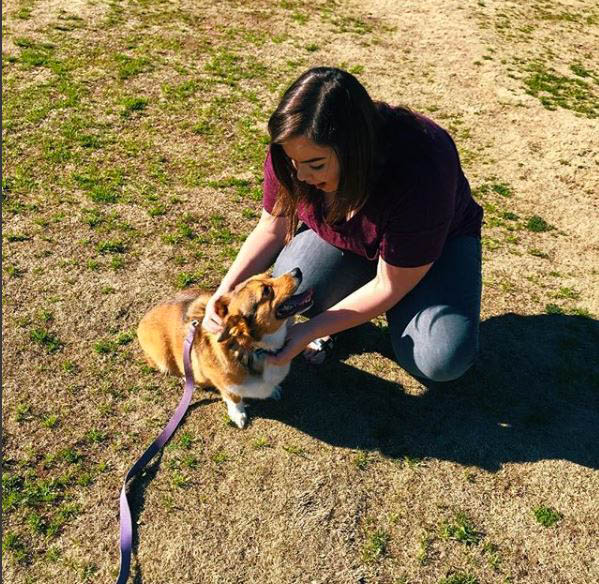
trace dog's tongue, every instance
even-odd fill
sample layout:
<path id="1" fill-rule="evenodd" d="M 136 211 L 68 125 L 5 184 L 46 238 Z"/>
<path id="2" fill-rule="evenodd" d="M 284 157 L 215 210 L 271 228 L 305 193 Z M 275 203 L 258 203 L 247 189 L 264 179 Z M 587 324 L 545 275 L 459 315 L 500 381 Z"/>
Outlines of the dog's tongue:
<path id="1" fill-rule="evenodd" d="M 302 312 L 310 308 L 312 305 L 313 289 L 309 289 L 304 292 L 293 296 L 281 304 L 277 309 L 276 313 L 278 318 L 286 318 Z"/>

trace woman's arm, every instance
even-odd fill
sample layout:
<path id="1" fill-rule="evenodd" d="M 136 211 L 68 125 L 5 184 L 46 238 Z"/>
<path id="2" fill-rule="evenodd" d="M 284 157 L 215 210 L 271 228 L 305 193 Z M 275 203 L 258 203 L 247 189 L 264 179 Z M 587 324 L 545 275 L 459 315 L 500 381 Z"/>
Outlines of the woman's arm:
<path id="1" fill-rule="evenodd" d="M 287 218 L 274 216 L 263 210 L 259 222 L 244 242 L 238 253 L 236 258 L 223 279 L 217 291 L 221 294 L 229 292 L 240 282 L 267 269 L 271 265 L 278 254 L 284 246 L 285 237 L 287 226 Z"/>
<path id="2" fill-rule="evenodd" d="M 289 331 L 286 345 L 277 355 L 267 358 L 271 363 L 281 365 L 289 361 L 303 350 L 312 340 L 339 332 L 356 326 L 366 322 L 388 310 L 396 304 L 418 284 L 431 267 L 432 263 L 412 268 L 395 267 L 379 259 L 376 277 L 327 310 L 308 321 L 296 324 Z"/>
<path id="3" fill-rule="evenodd" d="M 244 242 L 233 263 L 217 289 L 208 302 L 206 306 L 202 327 L 213 334 L 222 331 L 222 320 L 215 310 L 215 301 L 221 296 L 229 292 L 240 282 L 251 276 L 266 270 L 272 263 L 284 245 L 285 236 L 287 228 L 287 219 L 283 217 L 276 217 L 263 210 L 260 221 Z"/>

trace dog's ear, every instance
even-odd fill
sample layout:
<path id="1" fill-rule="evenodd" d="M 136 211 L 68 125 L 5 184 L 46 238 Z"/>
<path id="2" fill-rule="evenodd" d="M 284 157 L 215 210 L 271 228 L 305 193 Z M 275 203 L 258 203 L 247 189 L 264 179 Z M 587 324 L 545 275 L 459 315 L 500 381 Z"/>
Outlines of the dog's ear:
<path id="1" fill-rule="evenodd" d="M 231 315 L 225 322 L 224 329 L 217 339 L 218 342 L 223 342 L 231 338 L 235 338 L 239 345 L 244 345 L 247 341 L 251 341 L 249 334 L 249 327 L 244 317 L 240 315 Z"/>
<path id="2" fill-rule="evenodd" d="M 223 330 L 217 338 L 218 343 L 227 341 L 231 336 L 230 332 L 230 328 L 226 325 Z"/>
<path id="3" fill-rule="evenodd" d="M 220 296 L 216 301 L 214 306 L 216 314 L 222 319 L 228 314 L 228 307 L 231 299 L 227 296 Z"/>

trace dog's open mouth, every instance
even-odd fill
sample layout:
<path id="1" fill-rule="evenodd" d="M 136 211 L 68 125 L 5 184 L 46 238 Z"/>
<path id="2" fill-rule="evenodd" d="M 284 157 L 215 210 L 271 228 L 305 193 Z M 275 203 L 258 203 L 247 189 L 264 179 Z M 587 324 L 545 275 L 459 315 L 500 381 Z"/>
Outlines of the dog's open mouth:
<path id="1" fill-rule="evenodd" d="M 304 292 L 293 296 L 278 306 L 276 310 L 276 317 L 279 319 L 284 319 L 303 312 L 311 308 L 313 301 L 313 289 L 309 289 Z"/>

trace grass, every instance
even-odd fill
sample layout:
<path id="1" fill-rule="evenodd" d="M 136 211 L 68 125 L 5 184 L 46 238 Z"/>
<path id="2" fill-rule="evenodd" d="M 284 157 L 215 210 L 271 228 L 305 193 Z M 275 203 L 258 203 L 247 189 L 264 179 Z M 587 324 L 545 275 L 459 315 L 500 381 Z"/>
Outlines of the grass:
<path id="1" fill-rule="evenodd" d="M 526 228 L 530 231 L 538 233 L 539 232 L 547 232 L 555 228 L 549 224 L 541 217 L 537 215 L 533 215 L 533 216 L 529 218 L 526 224 Z"/>
<path id="2" fill-rule="evenodd" d="M 438 584 L 479 584 L 479 580 L 475 576 L 462 572 L 457 572 L 439 580 Z"/>
<path id="3" fill-rule="evenodd" d="M 354 457 L 354 463 L 356 467 L 360 470 L 365 470 L 368 466 L 370 462 L 368 452 L 361 451 Z"/>
<path id="4" fill-rule="evenodd" d="M 35 328 L 30 333 L 30 339 L 41 346 L 49 353 L 54 353 L 58 351 L 63 347 L 63 343 L 59 340 L 57 336 L 46 329 L 42 328 Z"/>
<path id="5" fill-rule="evenodd" d="M 460 511 L 456 513 L 451 520 L 443 522 L 440 528 L 439 534 L 441 538 L 448 540 L 454 540 L 467 545 L 476 545 L 481 541 L 482 535 L 475 527 L 466 514 Z"/>
<path id="6" fill-rule="evenodd" d="M 586 123 L 596 115 L 594 64 L 571 37 L 584 38 L 597 11 L 530 5 L 464 5 L 450 14 L 442 6 L 435 15 L 449 32 L 460 23 L 465 42 L 484 47 L 476 69 L 471 54 L 410 47 L 431 21 L 429 4 L 418 5 L 418 19 L 396 6 L 384 11 L 372 3 L 349 6 L 337 0 L 207 4 L 101 1 L 77 8 L 19 0 L 5 12 L 3 27 L 3 333 L 3 568 L 7 582 L 109 582 L 118 563 L 117 522 L 114 498 L 127 468 L 163 427 L 178 402 L 179 383 L 148 368 L 132 332 L 146 309 L 191 285 L 215 288 L 260 214 L 267 119 L 289 83 L 311 65 L 341 65 L 360 78 L 375 98 L 400 102 L 428 114 L 450 130 L 476 197 L 484 206 L 485 287 L 480 359 L 469 378 L 438 391 L 425 388 L 382 354 L 390 342 L 386 321 L 372 343 L 359 335 L 342 360 L 316 372 L 295 363 L 282 402 L 250 402 L 251 425 L 242 432 L 231 426 L 219 397 L 198 388 L 189 414 L 152 471 L 128 488 L 139 505 L 135 517 L 141 552 L 135 560 L 147 579 L 163 567 L 175 580 L 228 579 L 275 582 L 323 580 L 501 584 L 522 573 L 533 584 L 546 581 L 547 572 L 562 580 L 591 579 L 587 531 L 552 548 L 533 508 L 546 497 L 546 477 L 567 473 L 580 488 L 538 516 L 559 516 L 550 533 L 565 534 L 570 523 L 585 524 L 590 516 L 584 425 L 594 414 L 588 392 L 597 378 L 580 361 L 592 359 L 589 328 L 594 318 L 591 270 L 582 270 L 580 259 L 590 252 L 582 234 L 592 170 Z M 194 539 L 198 561 L 189 563 L 177 550 L 189 549 L 188 531 L 209 527 L 223 545 Z M 501 91 L 515 91 L 513 103 L 480 92 L 473 70 L 493 77 Z M 526 133 L 539 110 L 534 100 L 545 100 L 548 126 Z M 246 537 L 249 525 L 269 532 L 259 541 Z M 557 426 L 567 438 L 555 445 L 550 431 Z M 482 17 L 493 19 L 480 45 Z M 525 478 L 528 486 L 515 503 L 512 495 Z M 522 149 L 507 154 L 507 136 Z M 301 571 L 295 572 L 297 549 L 302 549 Z M 537 413 L 531 406 L 541 395 L 544 407 Z M 534 552 L 520 554 L 523 537 Z M 176 514 L 183 529 L 167 527 Z M 556 149 L 554 135 L 569 136 Z"/>
<path id="7" fill-rule="evenodd" d="M 390 536 L 388 532 L 382 529 L 378 529 L 369 533 L 368 533 L 362 549 L 362 561 L 367 564 L 373 563 L 381 559 L 387 552 L 390 540 Z"/>
<path id="8" fill-rule="evenodd" d="M 529 74 L 523 80 L 529 94 L 538 98 L 546 109 L 554 110 L 558 107 L 569 109 L 594 119 L 599 116 L 599 109 L 591 84 L 579 75 L 584 70 L 575 65 L 575 77 L 561 75 L 552 68 L 547 66 L 543 63 L 532 63 L 527 69 Z"/>
<path id="9" fill-rule="evenodd" d="M 268 448 L 271 447 L 271 443 L 267 437 L 262 436 L 257 438 L 252 441 L 252 447 L 256 449 Z"/>
<path id="10" fill-rule="evenodd" d="M 563 515 L 554 509 L 550 507 L 543 505 L 539 505 L 533 509 L 533 514 L 535 518 L 538 523 L 545 527 L 550 527 L 558 523 L 563 517 Z"/>
<path id="11" fill-rule="evenodd" d="M 133 57 L 123 54 L 116 54 L 115 59 L 117 66 L 118 76 L 121 80 L 125 80 L 142 73 L 151 71 L 153 67 L 149 58 L 143 57 Z"/>

